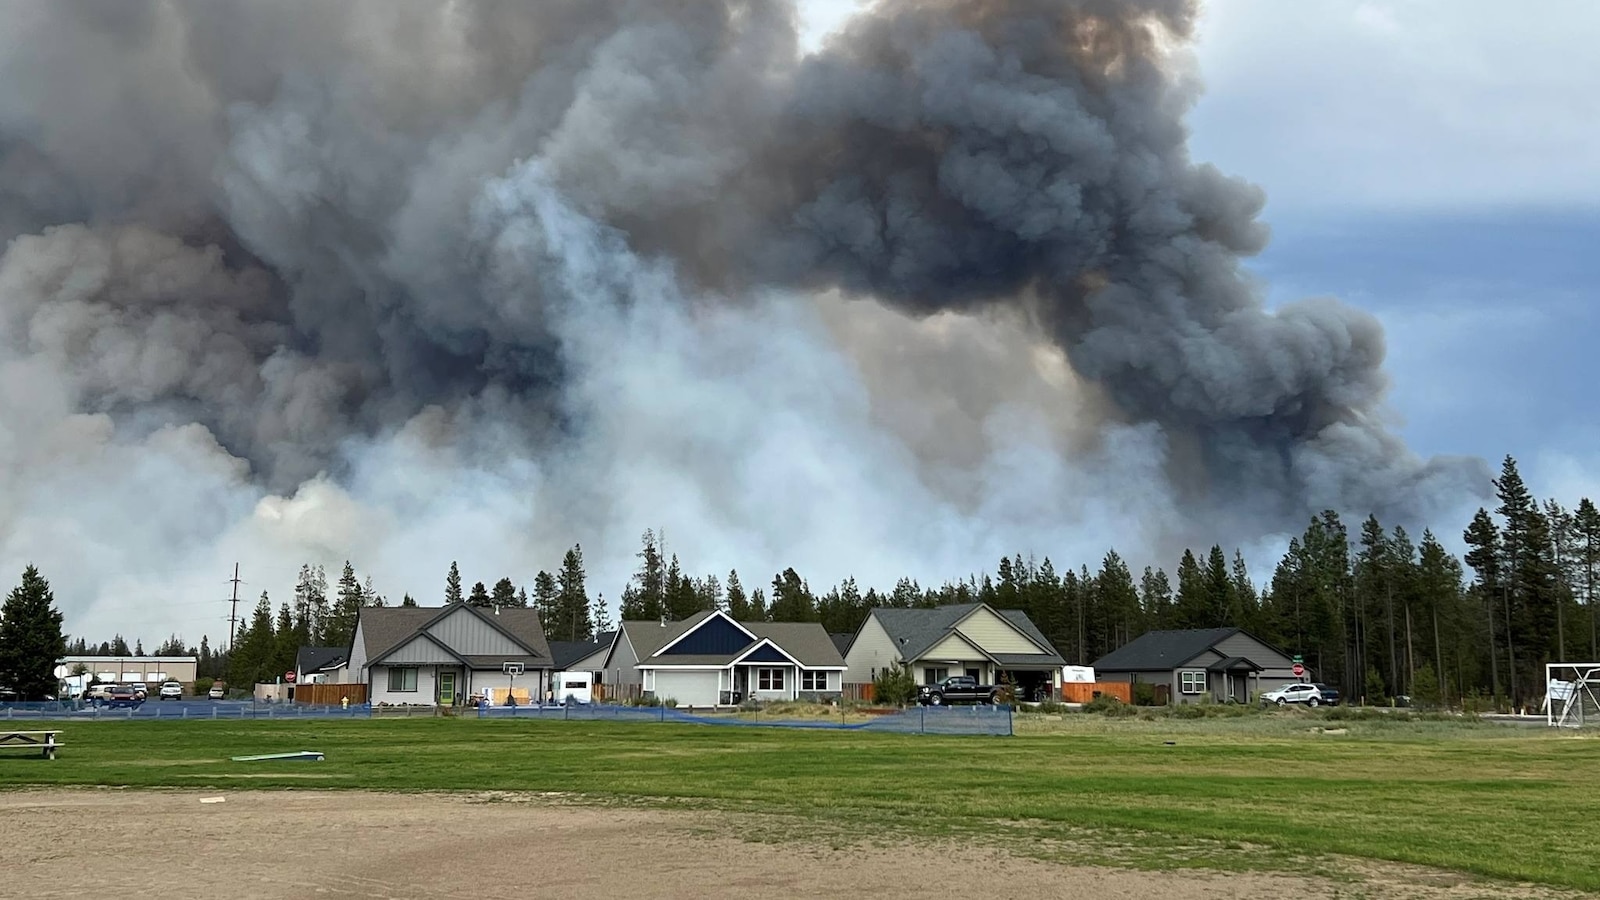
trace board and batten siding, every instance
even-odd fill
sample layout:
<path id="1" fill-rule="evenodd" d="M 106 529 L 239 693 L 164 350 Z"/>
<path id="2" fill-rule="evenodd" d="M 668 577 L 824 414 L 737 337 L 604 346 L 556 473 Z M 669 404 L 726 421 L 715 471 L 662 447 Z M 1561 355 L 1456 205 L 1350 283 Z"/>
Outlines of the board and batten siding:
<path id="1" fill-rule="evenodd" d="M 383 658 L 381 665 L 461 665 L 458 660 L 426 637 L 418 635 Z"/>
<path id="2" fill-rule="evenodd" d="M 716 670 L 698 670 L 678 671 L 662 668 L 655 670 L 655 696 L 663 700 L 674 699 L 679 707 L 715 707 L 719 700 L 720 671 Z"/>
<path id="3" fill-rule="evenodd" d="M 919 657 L 918 664 L 971 663 L 985 664 L 987 660 L 983 653 L 970 642 L 958 634 L 951 634 L 933 646 Z"/>
<path id="4" fill-rule="evenodd" d="M 625 684 L 642 684 L 642 672 L 635 667 L 639 661 L 625 630 L 619 630 L 613 653 L 602 675 L 603 683 L 614 685 Z"/>
<path id="5" fill-rule="evenodd" d="M 955 629 L 989 653 L 1039 653 L 1043 651 L 1007 621 L 987 608 L 980 607 L 957 625 Z"/>
<path id="6" fill-rule="evenodd" d="M 846 656 L 847 669 L 843 679 L 846 684 L 868 684 L 873 682 L 877 674 L 901 660 L 897 647 L 874 615 L 869 617 L 858 633 Z"/>
<path id="7" fill-rule="evenodd" d="M 429 627 L 428 631 L 445 644 L 464 656 L 522 656 L 528 652 L 468 609 L 459 609 Z"/>
<path id="8" fill-rule="evenodd" d="M 364 674 L 362 671 L 366 664 L 367 656 L 362 621 L 358 618 L 346 671 L 346 680 L 353 682 L 361 682 Z"/>

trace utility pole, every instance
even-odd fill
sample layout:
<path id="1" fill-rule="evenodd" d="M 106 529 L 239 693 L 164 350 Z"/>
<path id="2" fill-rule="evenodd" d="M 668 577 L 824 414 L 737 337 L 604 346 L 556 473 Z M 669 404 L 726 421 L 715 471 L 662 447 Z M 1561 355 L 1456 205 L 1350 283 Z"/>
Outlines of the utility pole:
<path id="1" fill-rule="evenodd" d="M 238 587 L 241 582 L 239 576 L 239 565 L 236 561 L 233 578 L 229 580 L 233 586 L 231 599 L 230 614 L 228 618 L 230 625 L 230 634 L 228 647 L 230 653 L 233 648 L 237 619 Z"/>

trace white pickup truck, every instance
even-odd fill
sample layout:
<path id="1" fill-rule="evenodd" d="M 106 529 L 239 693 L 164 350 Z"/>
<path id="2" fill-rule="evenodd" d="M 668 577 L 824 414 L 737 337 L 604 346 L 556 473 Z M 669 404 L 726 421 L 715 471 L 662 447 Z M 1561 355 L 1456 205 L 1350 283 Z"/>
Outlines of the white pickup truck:
<path id="1" fill-rule="evenodd" d="M 1317 707 L 1321 705 L 1336 705 L 1338 701 L 1338 693 L 1324 685 L 1313 683 L 1291 683 L 1277 690 L 1264 693 L 1259 697 L 1263 704 L 1276 704 L 1280 706 L 1291 704 L 1304 704 L 1311 707 Z"/>

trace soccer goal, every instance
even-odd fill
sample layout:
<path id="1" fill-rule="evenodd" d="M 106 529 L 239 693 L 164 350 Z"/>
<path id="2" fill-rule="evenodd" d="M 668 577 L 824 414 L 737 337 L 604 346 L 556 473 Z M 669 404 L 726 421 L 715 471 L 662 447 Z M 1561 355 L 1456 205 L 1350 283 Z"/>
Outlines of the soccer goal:
<path id="1" fill-rule="evenodd" d="M 1552 663 L 1546 665 L 1547 692 L 1544 703 L 1548 726 L 1581 728 L 1587 725 L 1600 725 L 1600 682 L 1600 663 Z"/>

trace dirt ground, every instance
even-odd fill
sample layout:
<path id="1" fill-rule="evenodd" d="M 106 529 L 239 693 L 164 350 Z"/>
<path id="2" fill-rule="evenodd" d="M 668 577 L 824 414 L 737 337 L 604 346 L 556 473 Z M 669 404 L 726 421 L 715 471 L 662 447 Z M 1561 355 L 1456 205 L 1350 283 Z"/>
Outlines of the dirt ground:
<path id="1" fill-rule="evenodd" d="M 1361 885 L 1281 875 L 1138 871 L 1067 866 L 1008 856 L 1001 851 L 916 845 L 835 847 L 797 834 L 792 843 L 743 841 L 739 821 L 706 813 L 563 805 L 536 797 L 321 792 L 146 791 L 104 789 L 0 791 L 0 897 L 60 898 L 75 897 L 382 898 L 386 900 L 527 898 L 833 898 L 925 895 L 1018 898 L 1072 897 L 1150 900 L 1509 896 L 1452 878 L 1403 877 L 1377 870 L 1359 873 Z"/>

